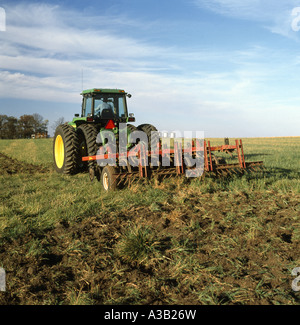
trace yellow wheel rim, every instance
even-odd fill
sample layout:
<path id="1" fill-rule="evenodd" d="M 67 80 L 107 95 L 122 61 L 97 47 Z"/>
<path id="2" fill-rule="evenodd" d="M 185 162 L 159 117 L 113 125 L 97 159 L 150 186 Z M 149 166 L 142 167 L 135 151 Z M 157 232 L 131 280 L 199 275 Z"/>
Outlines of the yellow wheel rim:
<path id="1" fill-rule="evenodd" d="M 60 134 L 56 137 L 55 144 L 55 158 L 56 164 L 58 168 L 62 168 L 64 163 L 64 145 L 63 140 Z"/>

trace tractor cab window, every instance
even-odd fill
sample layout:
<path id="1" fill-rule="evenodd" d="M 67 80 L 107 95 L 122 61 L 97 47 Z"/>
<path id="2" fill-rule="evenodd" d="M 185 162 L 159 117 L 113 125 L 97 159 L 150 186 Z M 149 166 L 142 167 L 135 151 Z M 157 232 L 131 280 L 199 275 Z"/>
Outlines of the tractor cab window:
<path id="1" fill-rule="evenodd" d="M 126 110 L 125 101 L 125 97 L 121 96 L 123 97 L 119 97 L 118 102 L 118 116 L 121 118 L 125 118 L 126 116 Z"/>
<path id="2" fill-rule="evenodd" d="M 102 94 L 104 95 L 98 96 L 95 98 L 94 115 L 101 118 L 102 119 L 106 119 L 125 118 L 126 116 L 126 107 L 125 100 L 124 96 L 116 95 L 108 95 Z"/>
<path id="3" fill-rule="evenodd" d="M 82 117 L 87 117 L 92 115 L 92 97 L 86 97 L 88 98 L 84 98 L 83 104 L 83 108 Z"/>
<path id="4" fill-rule="evenodd" d="M 94 115 L 99 117 L 103 119 L 114 119 L 115 113 L 114 103 L 114 99 L 110 97 L 98 97 L 100 98 L 95 98 L 95 106 Z"/>

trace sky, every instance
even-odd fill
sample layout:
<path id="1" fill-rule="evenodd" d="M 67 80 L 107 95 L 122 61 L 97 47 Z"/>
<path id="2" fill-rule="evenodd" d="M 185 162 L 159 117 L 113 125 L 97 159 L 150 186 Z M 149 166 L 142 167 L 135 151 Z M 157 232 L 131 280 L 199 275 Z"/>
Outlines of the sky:
<path id="1" fill-rule="evenodd" d="M 159 131 L 176 131 L 180 136 L 185 131 L 204 131 L 205 137 L 261 137 L 300 136 L 300 0 L 151 0 L 29 1 L 0 0 L 0 114 L 18 117 L 24 114 L 37 113 L 49 120 L 49 133 L 53 135 L 52 124 L 62 116 L 68 122 L 81 110 L 81 90 L 92 88 L 115 88 L 124 89 L 132 95 L 128 102 L 128 110 L 136 116 L 136 125 L 147 123 L 155 125 Z"/>

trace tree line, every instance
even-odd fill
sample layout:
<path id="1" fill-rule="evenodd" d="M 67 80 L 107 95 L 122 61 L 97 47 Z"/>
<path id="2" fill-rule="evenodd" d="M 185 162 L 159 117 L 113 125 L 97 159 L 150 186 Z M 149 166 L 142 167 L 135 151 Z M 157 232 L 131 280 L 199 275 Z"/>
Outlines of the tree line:
<path id="1" fill-rule="evenodd" d="M 0 115 L 0 139 L 10 139 L 27 138 L 31 138 L 32 134 L 37 134 L 39 133 L 44 134 L 48 132 L 48 126 L 49 120 L 44 120 L 42 116 L 36 113 L 31 115 L 23 115 L 19 118 L 11 116 L 4 115 Z"/>

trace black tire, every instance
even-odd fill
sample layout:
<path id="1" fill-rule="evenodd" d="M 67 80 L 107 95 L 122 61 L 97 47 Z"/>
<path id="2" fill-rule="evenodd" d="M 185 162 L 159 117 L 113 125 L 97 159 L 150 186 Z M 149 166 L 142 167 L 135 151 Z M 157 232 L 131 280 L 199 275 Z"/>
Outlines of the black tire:
<path id="1" fill-rule="evenodd" d="M 82 157 L 87 156 L 91 156 L 96 155 L 97 151 L 96 139 L 97 135 L 97 130 L 95 126 L 90 124 L 82 124 L 82 125 L 78 127 L 76 131 L 79 143 L 79 147 L 78 164 L 80 168 L 81 172 L 87 169 L 87 167 L 95 167 L 97 161 L 82 162 Z"/>
<path id="2" fill-rule="evenodd" d="M 154 131 L 159 131 L 153 125 L 149 124 L 143 124 L 139 126 L 138 125 L 138 130 L 145 132 L 148 138 L 149 148 L 151 148 L 152 150 L 152 140 L 154 143 L 158 143 L 160 139 L 158 133 L 155 133 L 155 138 L 152 139 L 153 134 L 150 133 Z M 153 148 L 153 149 L 157 149 L 155 148 Z"/>
<path id="3" fill-rule="evenodd" d="M 55 170 L 59 173 L 64 174 L 71 175 L 75 174 L 78 170 L 77 166 L 78 152 L 78 140 L 77 135 L 74 128 L 67 124 L 62 124 L 64 125 L 59 125 L 56 129 L 54 137 L 53 146 L 53 153 Z"/>
<path id="4" fill-rule="evenodd" d="M 133 133 L 133 132 L 138 130 L 138 128 L 131 124 L 127 124 L 127 128 L 128 140 L 128 144 L 131 143 L 132 143 L 131 138 L 131 133 Z"/>
<path id="5" fill-rule="evenodd" d="M 101 184 L 105 191 L 113 191 L 117 189 L 117 185 L 116 178 L 117 180 L 116 173 L 116 168 L 108 165 L 104 167 L 101 174 Z"/>

